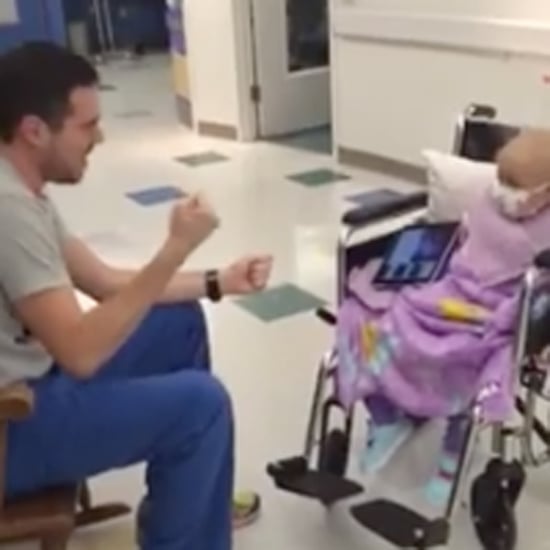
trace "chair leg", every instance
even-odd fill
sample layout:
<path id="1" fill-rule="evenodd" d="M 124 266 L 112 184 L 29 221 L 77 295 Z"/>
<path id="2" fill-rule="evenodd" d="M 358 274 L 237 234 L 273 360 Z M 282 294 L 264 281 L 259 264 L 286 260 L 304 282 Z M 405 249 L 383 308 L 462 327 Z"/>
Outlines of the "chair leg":
<path id="1" fill-rule="evenodd" d="M 88 483 L 85 481 L 80 484 L 78 491 L 78 503 L 83 511 L 88 510 L 92 508 L 91 494 Z"/>
<path id="2" fill-rule="evenodd" d="M 83 527 L 115 519 L 130 514 L 132 510 L 129 506 L 123 503 L 109 503 L 101 505 L 93 505 L 89 486 L 85 480 L 79 487 L 78 502 L 80 509 L 76 517 L 76 523 L 77 527 Z"/>
<path id="3" fill-rule="evenodd" d="M 70 536 L 69 534 L 65 534 L 61 535 L 57 535 L 46 538 L 41 541 L 41 550 L 67 550 Z"/>
<path id="4" fill-rule="evenodd" d="M 110 503 L 106 504 L 94 506 L 86 510 L 83 510 L 76 515 L 76 523 L 77 527 L 83 527 L 92 525 L 119 518 L 130 514 L 132 511 L 131 507 L 123 503 Z"/>

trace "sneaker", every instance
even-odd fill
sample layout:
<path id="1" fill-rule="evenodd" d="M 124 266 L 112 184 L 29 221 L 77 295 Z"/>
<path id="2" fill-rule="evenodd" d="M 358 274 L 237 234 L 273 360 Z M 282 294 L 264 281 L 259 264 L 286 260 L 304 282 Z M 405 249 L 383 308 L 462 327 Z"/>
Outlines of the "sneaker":
<path id="1" fill-rule="evenodd" d="M 410 437 L 415 427 L 412 421 L 407 418 L 403 418 L 397 422 L 387 425 L 377 426 L 372 423 L 370 425 L 367 445 L 362 462 L 362 469 L 368 473 L 374 473 L 384 468 L 399 449 Z"/>
<path id="2" fill-rule="evenodd" d="M 243 491 L 235 494 L 233 498 L 232 519 L 233 529 L 239 529 L 254 523 L 260 515 L 261 509 L 261 499 L 259 495 L 253 492 Z M 148 512 L 148 505 L 146 497 L 141 502 L 138 508 L 137 515 L 137 525 L 136 540 L 139 548 L 143 548 L 144 534 L 142 530 L 146 516 Z"/>
<path id="3" fill-rule="evenodd" d="M 261 499 L 259 495 L 253 492 L 245 491 L 235 494 L 233 500 L 233 529 L 239 529 L 254 523 L 259 517 L 261 510 Z"/>

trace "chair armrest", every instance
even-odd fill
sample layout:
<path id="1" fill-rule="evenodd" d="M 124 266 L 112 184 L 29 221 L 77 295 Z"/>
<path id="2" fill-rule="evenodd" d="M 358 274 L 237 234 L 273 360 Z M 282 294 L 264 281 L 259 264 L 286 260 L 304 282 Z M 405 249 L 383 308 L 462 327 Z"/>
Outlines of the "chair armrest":
<path id="1" fill-rule="evenodd" d="M 30 415 L 34 408 L 34 394 L 30 387 L 26 384 L 20 383 L 0 389 L 0 422 L 16 420 L 21 420 Z"/>
<path id="2" fill-rule="evenodd" d="M 368 203 L 359 207 L 346 212 L 342 219 L 343 224 L 352 228 L 360 228 L 368 225 L 377 222 L 416 210 L 421 210 L 427 206 L 429 193 L 422 191 L 408 194 L 397 194 L 392 198 L 381 204 L 369 205 Z"/>

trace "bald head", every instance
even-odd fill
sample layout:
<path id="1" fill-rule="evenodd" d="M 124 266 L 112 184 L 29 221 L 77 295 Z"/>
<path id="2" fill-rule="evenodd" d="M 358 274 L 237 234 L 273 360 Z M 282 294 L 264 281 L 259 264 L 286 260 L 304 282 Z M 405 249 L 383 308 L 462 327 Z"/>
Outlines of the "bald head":
<path id="1" fill-rule="evenodd" d="M 550 183 L 550 130 L 530 129 L 522 132 L 508 143 L 497 155 L 498 175 L 502 184 L 511 187 L 524 190 L 528 192 Z"/>

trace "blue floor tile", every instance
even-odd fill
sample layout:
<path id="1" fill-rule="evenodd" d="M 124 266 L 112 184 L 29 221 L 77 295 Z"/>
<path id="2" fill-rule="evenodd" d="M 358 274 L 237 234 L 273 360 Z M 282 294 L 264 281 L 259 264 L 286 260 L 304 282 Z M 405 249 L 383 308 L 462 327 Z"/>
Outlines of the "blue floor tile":
<path id="1" fill-rule="evenodd" d="M 134 201 L 138 204 L 146 207 L 176 200 L 185 197 L 186 195 L 182 190 L 177 187 L 169 186 L 163 186 L 159 187 L 154 187 L 134 192 L 128 193 L 127 197 Z"/>

